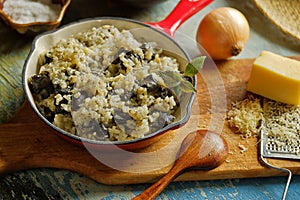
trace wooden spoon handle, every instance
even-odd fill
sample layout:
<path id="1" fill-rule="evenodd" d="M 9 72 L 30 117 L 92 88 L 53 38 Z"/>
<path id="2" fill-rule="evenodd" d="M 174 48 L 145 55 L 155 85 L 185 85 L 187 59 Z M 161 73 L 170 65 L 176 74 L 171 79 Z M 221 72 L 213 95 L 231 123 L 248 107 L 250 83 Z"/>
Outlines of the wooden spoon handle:
<path id="1" fill-rule="evenodd" d="M 165 175 L 159 180 L 141 193 L 137 196 L 132 199 L 133 200 L 151 200 L 153 199 L 161 193 L 167 185 L 171 182 L 178 176 L 181 174 L 181 169 L 180 169 L 174 165 L 174 167 Z"/>

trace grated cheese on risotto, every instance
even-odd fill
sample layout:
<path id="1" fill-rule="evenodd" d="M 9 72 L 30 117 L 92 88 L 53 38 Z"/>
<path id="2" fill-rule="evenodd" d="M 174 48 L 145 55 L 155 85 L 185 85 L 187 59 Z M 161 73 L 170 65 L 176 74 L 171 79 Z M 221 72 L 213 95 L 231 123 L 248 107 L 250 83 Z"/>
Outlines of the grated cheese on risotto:
<path id="1" fill-rule="evenodd" d="M 136 40 L 128 30 L 120 30 L 110 25 L 105 25 L 100 27 L 96 27 L 86 32 L 79 33 L 67 39 L 62 40 L 40 57 L 40 70 L 38 74 L 31 77 L 28 81 L 36 103 L 41 113 L 56 126 L 73 134 L 94 140 L 124 141 L 143 137 L 147 134 L 154 132 L 173 122 L 175 118 L 173 114 L 179 105 L 178 99 L 172 90 L 166 87 L 158 72 L 169 71 L 179 73 L 179 64 L 175 58 L 164 55 L 162 50 L 157 48 L 154 43 L 142 43 Z"/>

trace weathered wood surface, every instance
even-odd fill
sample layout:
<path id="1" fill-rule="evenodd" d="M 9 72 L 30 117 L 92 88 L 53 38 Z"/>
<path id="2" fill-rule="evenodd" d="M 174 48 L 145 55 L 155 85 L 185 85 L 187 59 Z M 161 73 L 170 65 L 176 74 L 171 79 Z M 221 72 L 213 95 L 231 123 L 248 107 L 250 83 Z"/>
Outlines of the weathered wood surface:
<path id="1" fill-rule="evenodd" d="M 111 186 L 98 183 L 81 174 L 63 170 L 39 168 L 35 170 L 24 170 L 10 174 L 4 174 L 0 175 L 0 199 L 6 200 L 13 199 L 53 199 L 57 200 L 64 199 L 130 199 L 148 187 L 148 184 L 126 185 Z M 284 188 L 286 177 L 270 177 L 268 178 L 230 179 L 207 181 L 199 181 L 177 182 L 171 183 L 167 189 L 156 199 L 215 199 L 238 200 L 250 199 L 265 200 L 269 199 L 271 200 L 280 199 Z M 242 11 L 248 19 L 251 27 L 251 32 L 249 40 L 246 47 L 239 57 L 254 57 L 258 55 L 261 50 L 270 50 L 283 55 L 293 55 L 299 53 L 299 41 L 295 41 L 283 34 L 264 17 L 253 4 L 252 1 L 234 0 L 216 0 L 210 5 L 182 26 L 179 31 L 185 33 L 193 38 L 197 26 L 203 15 L 215 8 L 223 6 L 229 6 L 234 7 Z M 158 21 L 162 19 L 179 0 L 168 1 L 155 7 L 133 9 L 132 7 L 114 6 L 110 4 L 120 1 L 102 0 L 88 0 L 77 0 L 72 2 L 69 10 L 64 20 L 65 23 L 88 17 L 109 16 L 127 17 L 147 21 Z M 29 51 L 31 38 L 16 34 L 3 24 L 0 24 L 1 45 L 0 46 L 0 67 L 7 67 L 7 61 L 1 65 L 2 57 L 12 56 L 13 65 L 20 67 L 13 73 L 20 81 L 21 68 L 27 53 Z M 300 176 L 294 176 L 287 195 L 287 200 L 299 199 L 300 195 Z M 10 105 L 17 105 L 14 99 L 10 99 Z M 239 152 L 238 148 L 234 147 L 233 151 Z M 19 88 L 21 91 L 21 82 L 19 82 Z M 18 60 L 14 57 L 19 55 Z M 28 46 L 23 46 L 25 42 Z"/>
<path id="2" fill-rule="evenodd" d="M 253 138 L 247 141 L 241 140 L 238 134 L 233 133 L 226 123 L 222 127 L 222 122 L 224 122 L 225 113 L 222 109 L 217 113 L 211 113 L 215 102 L 211 101 L 213 95 L 209 92 L 215 93 L 222 90 L 223 85 L 216 84 L 212 87 L 208 88 L 206 83 L 201 76 L 198 76 L 197 97 L 193 106 L 193 111 L 190 120 L 182 127 L 174 131 L 170 131 L 166 134 L 156 143 L 136 153 L 140 154 L 159 151 L 159 153 L 146 157 L 136 157 L 134 156 L 120 159 L 119 155 L 112 153 L 108 155 L 111 160 L 116 159 L 116 162 L 109 167 L 99 161 L 83 148 L 76 146 L 65 141 L 50 132 L 29 107 L 27 102 L 13 119 L 8 123 L 0 125 L 0 173 L 6 173 L 24 169 L 44 167 L 66 169 L 83 174 L 101 183 L 110 184 L 125 184 L 146 183 L 155 181 L 169 170 L 175 158 L 179 147 L 182 140 L 186 134 L 196 129 L 208 128 L 217 130 L 222 130 L 222 134 L 229 144 L 230 153 L 226 162 L 216 169 L 209 171 L 194 171 L 188 172 L 180 176 L 177 180 L 204 180 L 257 177 L 278 176 L 285 175 L 274 170 L 269 169 L 260 164 L 257 158 L 257 139 Z M 218 68 L 224 82 L 227 100 L 227 108 L 233 102 L 244 98 L 246 94 L 245 87 L 251 70 L 253 59 L 244 59 L 218 63 Z M 300 174 L 300 162 L 287 160 L 270 160 L 270 162 L 278 166 L 286 167 L 292 170 L 294 174 Z M 238 144 L 243 144 L 249 150 L 241 154 Z M 208 69 L 204 75 L 209 76 L 213 72 Z"/>
<path id="3" fill-rule="evenodd" d="M 80 174 L 64 170 L 48 169 L 39 169 L 35 170 L 26 170 L 22 172 L 7 175 L 0 178 L 0 200 L 14 200 L 29 199 L 44 200 L 48 199 L 59 200 L 71 200 L 75 199 L 98 200 L 102 199 L 109 200 L 129 200 L 147 188 L 150 184 L 124 185 L 119 185 L 115 186 L 100 184 Z M 276 200 L 281 199 L 286 177 L 270 177 L 266 178 L 231 179 L 208 181 L 198 181 L 176 182 L 171 183 L 156 200 L 184 200 L 197 199 L 210 200 L 214 199 L 231 200 Z M 300 185 L 300 176 L 294 176 L 291 183 L 286 200 L 292 200 L 299 199 L 300 193 L 299 189 Z"/>

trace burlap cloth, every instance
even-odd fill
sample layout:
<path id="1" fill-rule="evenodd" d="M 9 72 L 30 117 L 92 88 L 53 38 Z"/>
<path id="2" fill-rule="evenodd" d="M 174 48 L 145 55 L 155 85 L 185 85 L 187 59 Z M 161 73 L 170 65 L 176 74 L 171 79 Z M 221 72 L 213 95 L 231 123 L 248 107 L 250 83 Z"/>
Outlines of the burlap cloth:
<path id="1" fill-rule="evenodd" d="M 300 40 L 300 0 L 253 0 L 254 2 L 257 6 L 264 14 L 267 17 L 277 26 L 284 32 Z"/>

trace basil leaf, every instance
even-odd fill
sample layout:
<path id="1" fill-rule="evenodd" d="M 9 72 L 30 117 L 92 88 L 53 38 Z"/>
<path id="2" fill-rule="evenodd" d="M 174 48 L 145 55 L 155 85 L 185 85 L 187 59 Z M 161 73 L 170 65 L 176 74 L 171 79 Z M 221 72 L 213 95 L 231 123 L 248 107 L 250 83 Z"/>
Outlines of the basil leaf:
<path id="1" fill-rule="evenodd" d="M 182 80 L 179 86 L 179 87 L 181 90 L 182 91 L 187 93 L 192 92 L 196 92 L 196 90 L 191 82 L 190 82 L 186 80 Z"/>
<path id="2" fill-rule="evenodd" d="M 199 57 L 198 57 L 194 59 L 187 65 L 185 70 L 184 73 L 185 76 L 193 76 L 197 74 L 203 66 L 206 56 L 201 56 Z"/>
<path id="3" fill-rule="evenodd" d="M 173 88 L 174 92 L 178 94 L 180 96 L 182 92 L 188 93 L 191 92 L 196 92 L 196 90 L 192 84 L 192 83 L 184 79 L 183 79 L 182 75 L 176 72 L 172 71 L 161 71 L 163 72 L 158 72 L 158 75 L 162 78 L 164 82 L 166 87 L 171 88 Z M 184 73 L 185 76 L 190 77 L 195 75 L 199 72 L 203 65 L 205 60 L 206 56 L 201 56 L 194 59 L 187 65 L 185 70 Z"/>
<path id="4" fill-rule="evenodd" d="M 172 88 L 179 85 L 182 80 L 182 78 L 180 74 L 176 72 L 172 71 L 161 71 L 163 72 L 158 72 L 158 75 L 163 79 L 166 86 L 166 87 L 171 88 Z"/>

